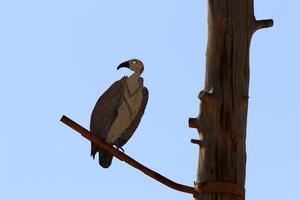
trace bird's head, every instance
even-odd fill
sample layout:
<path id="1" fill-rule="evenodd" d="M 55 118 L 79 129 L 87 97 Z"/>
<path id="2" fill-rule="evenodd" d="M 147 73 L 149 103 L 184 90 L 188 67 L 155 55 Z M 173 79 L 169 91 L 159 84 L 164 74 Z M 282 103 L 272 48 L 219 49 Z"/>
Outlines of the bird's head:
<path id="1" fill-rule="evenodd" d="M 128 68 L 136 73 L 142 74 L 142 73 L 144 69 L 144 67 L 143 62 L 137 59 L 132 59 L 127 61 L 126 61 L 120 64 L 117 68 L 117 69 L 124 68 L 122 67 Z"/>

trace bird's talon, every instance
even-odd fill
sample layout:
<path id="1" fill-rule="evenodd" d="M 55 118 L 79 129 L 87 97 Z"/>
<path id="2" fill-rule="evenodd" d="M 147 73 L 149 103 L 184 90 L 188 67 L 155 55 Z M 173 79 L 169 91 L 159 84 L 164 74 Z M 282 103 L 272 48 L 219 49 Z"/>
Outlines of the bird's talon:
<path id="1" fill-rule="evenodd" d="M 124 149 L 121 147 L 118 148 L 123 152 L 121 153 L 125 153 Z"/>

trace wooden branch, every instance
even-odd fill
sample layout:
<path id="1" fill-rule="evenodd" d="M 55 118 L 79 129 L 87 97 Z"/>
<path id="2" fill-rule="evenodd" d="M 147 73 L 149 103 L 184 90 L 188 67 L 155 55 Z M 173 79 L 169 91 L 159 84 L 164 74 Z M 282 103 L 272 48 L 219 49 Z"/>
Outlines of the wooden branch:
<path id="1" fill-rule="evenodd" d="M 141 171 L 145 174 L 149 176 L 159 182 L 175 190 L 187 193 L 193 194 L 194 197 L 198 197 L 202 194 L 207 193 L 218 193 L 237 196 L 238 197 L 244 197 L 245 191 L 243 187 L 239 185 L 225 182 L 216 181 L 212 181 L 201 183 L 196 183 L 195 188 L 177 183 L 171 180 L 148 168 L 122 152 L 113 147 L 113 146 L 106 143 L 92 134 L 87 130 L 72 120 L 63 115 L 60 121 L 67 125 L 79 133 L 84 137 L 90 141 L 94 143 L 100 148 L 105 150 L 120 160 L 125 162 L 131 166 Z"/>
<path id="2" fill-rule="evenodd" d="M 110 153 L 114 156 L 120 160 L 125 162 L 131 166 L 141 171 L 145 174 L 149 176 L 159 182 L 175 190 L 187 193 L 193 194 L 194 196 L 198 194 L 198 193 L 195 189 L 195 188 L 177 183 L 167 178 L 152 170 L 141 164 L 132 158 L 108 144 L 103 141 L 92 134 L 87 130 L 72 120 L 65 116 L 62 116 L 61 121 L 62 122 L 81 134 L 84 137 L 95 144 L 102 149 L 103 149 Z"/>

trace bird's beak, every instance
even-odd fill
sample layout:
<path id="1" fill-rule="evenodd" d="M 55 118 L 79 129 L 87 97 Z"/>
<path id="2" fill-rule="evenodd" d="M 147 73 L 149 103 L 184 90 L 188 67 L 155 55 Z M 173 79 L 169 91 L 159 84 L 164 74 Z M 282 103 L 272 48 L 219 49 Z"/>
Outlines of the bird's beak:
<path id="1" fill-rule="evenodd" d="M 117 68 L 118 71 L 120 68 L 125 68 L 123 67 L 128 68 L 131 67 L 129 65 L 129 61 L 128 61 L 121 63 Z"/>

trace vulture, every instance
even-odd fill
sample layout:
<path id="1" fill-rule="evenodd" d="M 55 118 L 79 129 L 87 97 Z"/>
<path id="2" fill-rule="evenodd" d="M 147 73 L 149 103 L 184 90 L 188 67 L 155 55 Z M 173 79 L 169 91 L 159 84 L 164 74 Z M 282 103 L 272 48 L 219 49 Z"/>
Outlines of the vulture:
<path id="1" fill-rule="evenodd" d="M 128 68 L 133 71 L 133 74 L 128 77 L 126 76 L 115 82 L 101 95 L 96 103 L 91 115 L 90 126 L 90 132 L 107 143 L 114 146 L 123 151 L 122 146 L 131 138 L 138 126 L 144 113 L 148 100 L 148 91 L 144 84 L 141 74 L 143 74 L 144 66 L 141 60 L 136 59 L 132 59 L 122 63 L 117 67 L 118 71 L 121 68 Z M 97 151 L 99 155 L 99 164 L 104 168 L 108 168 L 111 164 L 113 156 L 104 150 L 98 148 L 95 144 L 91 143 L 91 155 L 94 160 Z"/>

